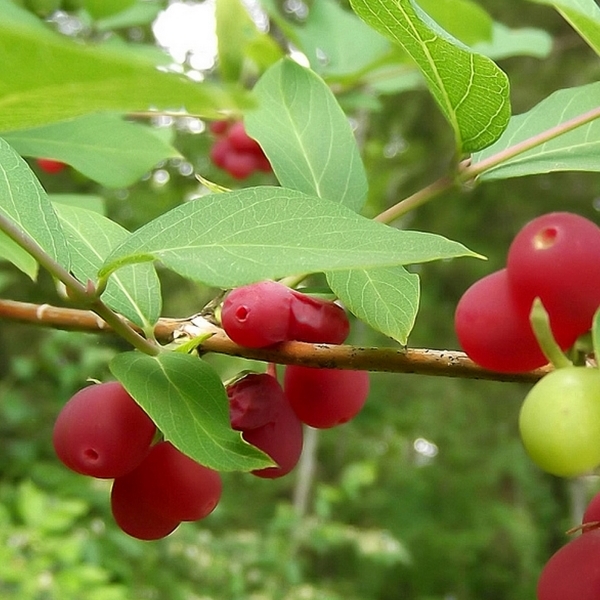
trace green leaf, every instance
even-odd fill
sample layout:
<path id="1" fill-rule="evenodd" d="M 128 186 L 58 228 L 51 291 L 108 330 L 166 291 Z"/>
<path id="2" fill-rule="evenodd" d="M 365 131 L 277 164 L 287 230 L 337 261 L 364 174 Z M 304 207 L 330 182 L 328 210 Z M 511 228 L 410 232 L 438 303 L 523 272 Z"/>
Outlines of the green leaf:
<path id="1" fill-rule="evenodd" d="M 135 4 L 136 0 L 83 0 L 83 5 L 89 14 L 95 18 L 101 18 L 113 15 L 119 13 Z"/>
<path id="2" fill-rule="evenodd" d="M 385 38 L 366 25 L 352 13 L 344 9 L 334 0 L 320 0 L 311 4 L 307 19 L 301 25 L 294 28 L 300 47 L 309 60 L 312 68 L 325 76 L 345 76 L 363 71 L 390 51 L 390 44 Z"/>
<path id="3" fill-rule="evenodd" d="M 0 61 L 3 67 L 0 83 L 0 131 L 35 127 L 100 111 L 126 112 L 156 110 L 186 110 L 190 113 L 210 118 L 222 118 L 223 111 L 239 110 L 250 105 L 248 94 L 240 91 L 230 92 L 207 82 L 198 83 L 178 74 L 159 71 L 146 59 L 137 57 L 134 53 L 124 53 L 124 48 L 114 49 L 101 46 L 86 45 L 46 29 L 31 25 L 19 16 L 13 5 L 5 17 L 4 6 L 12 4 L 7 0 L 0 0 Z"/>
<path id="4" fill-rule="evenodd" d="M 137 123 L 128 122 L 116 115 L 98 114 L 82 116 L 78 118 L 37 128 L 14 131 L 3 134 L 4 139 L 14 147 L 21 155 L 52 158 L 67 163 L 91 179 L 107 187 L 126 187 L 132 185 L 163 159 L 180 156 L 178 151 L 155 134 L 151 128 Z"/>
<path id="5" fill-rule="evenodd" d="M 530 28 L 511 29 L 499 23 L 494 23 L 493 28 L 493 34 L 491 40 L 487 42 L 480 42 L 471 47 L 472 49 L 491 58 L 496 60 L 503 59 L 514 56 L 530 56 L 538 58 L 546 58 L 550 53 L 552 49 L 552 37 L 546 32 L 540 29 Z"/>
<path id="6" fill-rule="evenodd" d="M 420 68 L 432 94 L 454 131 L 458 153 L 477 151 L 491 144 L 499 137 L 510 119 L 509 82 L 505 73 L 487 57 L 476 53 L 451 36 L 438 25 L 411 0 L 351 0 L 351 4 L 357 14 L 373 27 L 398 44 L 410 55 Z"/>
<path id="7" fill-rule="evenodd" d="M 15 242 L 4 234 L 0 232 L 0 259 L 11 263 L 33 280 L 36 279 L 39 265 L 33 257 Z"/>
<path id="8" fill-rule="evenodd" d="M 327 274 L 327 280 L 332 290 L 350 312 L 372 327 L 404 345 L 413 326 L 418 310 L 420 289 L 418 275 L 408 272 L 401 266 L 363 270 L 340 271 Z"/>
<path id="9" fill-rule="evenodd" d="M 67 244 L 58 219 L 46 193 L 27 164 L 6 141 L 0 138 L 0 214 L 21 230 L 23 235 L 36 243 L 55 261 L 68 270 L 70 261 Z M 30 259 L 25 257 L 25 252 L 4 234 L 0 234 L 3 241 L 0 244 L 0 252 L 5 259 L 9 260 L 33 279 L 37 271 Z"/>
<path id="10" fill-rule="evenodd" d="M 68 193 L 64 194 L 50 194 L 49 197 L 52 202 L 85 209 L 93 211 L 101 214 L 105 214 L 104 199 L 100 196 L 89 194 L 75 194 Z"/>
<path id="11" fill-rule="evenodd" d="M 77 207 L 58 204 L 55 208 L 70 247 L 73 273 L 82 282 L 95 279 L 99 268 L 110 252 L 128 237 L 129 233 L 118 224 L 96 212 Z M 134 265 L 128 265 L 110 278 L 101 299 L 111 308 L 146 330 L 156 323 L 160 315 L 161 305 L 160 282 L 152 264 L 145 263 Z"/>
<path id="12" fill-rule="evenodd" d="M 266 72 L 255 86 L 254 91 L 259 102 L 259 108 L 247 114 L 246 123 L 248 133 L 259 141 L 271 163 L 276 175 L 283 186 L 341 203 L 359 212 L 366 200 L 367 186 L 366 176 L 353 133 L 347 119 L 327 85 L 314 73 L 287 59 L 277 63 Z"/>
<path id="13" fill-rule="evenodd" d="M 488 41 L 492 38 L 493 24 L 493 19 L 482 7 L 469 0 L 419 0 L 418 4 L 432 19 L 451 35 L 469 46 L 482 41 Z"/>
<path id="14" fill-rule="evenodd" d="M 129 263 L 156 260 L 185 277 L 223 288 L 233 287 L 260 280 L 300 273 L 409 264 L 459 256 L 478 256 L 462 245 L 433 234 L 399 230 L 361 217 L 343 205 L 285 188 L 262 186 L 205 196 L 178 206 L 136 231 L 108 257 L 99 275 L 105 276 L 113 270 Z"/>
<path id="15" fill-rule="evenodd" d="M 244 60 L 244 48 L 247 41 L 256 32 L 256 28 L 241 0 L 216 0 L 216 27 L 218 43 L 219 72 L 224 81 L 237 81 L 241 78 Z"/>
<path id="16" fill-rule="evenodd" d="M 579 34 L 596 53 L 600 56 L 600 8 L 594 0 L 530 0 L 536 3 L 553 6 L 563 17 Z"/>
<path id="17" fill-rule="evenodd" d="M 94 27 L 100 31 L 108 31 L 118 29 L 151 24 L 163 8 L 163 3 L 159 0 L 143 0 L 142 2 L 138 2 L 125 9 L 110 15 L 101 18 L 94 23 Z"/>
<path id="18" fill-rule="evenodd" d="M 245 471 L 272 466 L 273 462 L 257 449 L 243 441 L 240 434 L 231 428 L 229 419 L 228 400 L 224 387 L 216 372 L 206 363 L 196 356 L 167 351 L 153 358 L 138 352 L 126 352 L 115 355 L 110 364 L 111 371 L 130 394 L 150 416 L 167 440 L 188 456 L 200 463 L 219 471 Z"/>
<path id="19" fill-rule="evenodd" d="M 596 120 L 572 130 L 488 169 L 478 179 L 483 180 L 499 179 L 559 171 L 600 171 L 600 162 L 597 157 L 600 150 L 600 120 Z M 473 167 L 490 157 L 568 120 L 585 113 L 600 106 L 600 82 L 583 86 L 561 90 L 552 94 L 526 113 L 513 117 L 503 136 L 492 146 L 472 157 Z"/>

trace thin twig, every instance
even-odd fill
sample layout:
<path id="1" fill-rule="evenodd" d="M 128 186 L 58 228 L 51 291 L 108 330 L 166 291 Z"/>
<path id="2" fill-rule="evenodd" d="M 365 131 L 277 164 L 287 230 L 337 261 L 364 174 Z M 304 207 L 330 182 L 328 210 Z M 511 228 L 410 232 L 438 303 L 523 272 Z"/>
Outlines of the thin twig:
<path id="1" fill-rule="evenodd" d="M 252 349 L 237 345 L 220 329 L 202 318 L 196 316 L 185 319 L 160 318 L 155 328 L 156 340 L 165 344 L 177 339 L 187 339 L 191 336 L 210 332 L 214 334 L 200 345 L 200 351 L 204 353 L 215 353 L 281 364 L 295 364 L 315 367 L 366 370 L 500 381 L 533 383 L 549 372 L 549 367 L 525 373 L 499 373 L 483 369 L 473 362 L 462 352 L 446 350 L 380 347 L 362 347 L 347 345 L 312 344 L 299 342 L 287 342 L 266 348 Z M 93 312 L 78 309 L 54 307 L 46 304 L 40 305 L 10 300 L 0 300 L 0 318 L 49 327 L 98 333 L 110 332 L 111 328 Z"/>

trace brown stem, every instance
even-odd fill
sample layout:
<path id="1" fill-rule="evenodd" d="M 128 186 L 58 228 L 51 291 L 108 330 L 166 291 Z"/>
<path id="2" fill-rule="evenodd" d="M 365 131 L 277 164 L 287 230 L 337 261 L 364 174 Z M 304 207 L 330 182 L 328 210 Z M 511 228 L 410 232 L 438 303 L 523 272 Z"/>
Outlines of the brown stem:
<path id="1" fill-rule="evenodd" d="M 523 153 L 586 124 L 600 118 L 600 107 L 598 107 L 572 118 L 553 127 L 494 154 L 479 162 L 466 166 L 460 173 L 459 179 L 462 181 L 471 181 L 486 171 L 503 163 Z"/>
<path id="2" fill-rule="evenodd" d="M 474 363 L 462 352 L 445 350 L 402 348 L 378 348 L 343 345 L 312 344 L 300 342 L 288 342 L 267 348 L 251 349 L 237 345 L 220 329 L 199 317 L 191 317 L 187 319 L 160 319 L 155 328 L 155 334 L 158 342 L 167 343 L 183 336 L 188 337 L 210 331 L 214 334 L 199 346 L 201 352 L 207 353 L 211 352 L 281 364 L 295 364 L 318 367 L 406 373 L 510 382 L 535 382 L 549 371 L 550 366 L 526 373 L 512 374 L 494 372 L 483 369 Z M 64 308 L 0 299 L 0 318 L 54 328 L 95 332 L 109 332 L 113 330 L 93 312 L 78 309 Z"/>

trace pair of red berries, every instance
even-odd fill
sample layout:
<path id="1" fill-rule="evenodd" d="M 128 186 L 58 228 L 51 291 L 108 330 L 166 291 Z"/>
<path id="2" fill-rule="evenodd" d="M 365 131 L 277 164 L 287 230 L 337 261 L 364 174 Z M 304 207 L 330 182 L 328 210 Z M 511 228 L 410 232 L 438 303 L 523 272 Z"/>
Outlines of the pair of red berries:
<path id="1" fill-rule="evenodd" d="M 247 347 L 264 347 L 287 341 L 299 341 L 313 343 L 342 344 L 346 339 L 350 328 L 348 318 L 343 308 L 333 302 L 312 297 L 273 281 L 264 281 L 234 289 L 226 298 L 222 308 L 221 319 L 224 330 L 233 341 Z M 328 428 L 350 421 L 362 408 L 369 393 L 369 377 L 366 371 L 315 368 L 293 365 L 286 366 L 283 386 L 285 397 L 299 420 L 310 426 L 318 428 Z"/>
<path id="2" fill-rule="evenodd" d="M 114 479 L 111 494 L 111 507 L 114 518 L 121 529 L 133 537 L 144 540 L 159 539 L 174 531 L 182 521 L 194 521 L 204 518 L 216 507 L 221 495 L 222 485 L 219 473 L 195 462 L 166 441 L 152 444 L 156 431 L 155 424 L 118 382 L 107 382 L 90 386 L 79 391 L 65 404 L 54 425 L 53 442 L 57 455 L 66 466 L 79 473 L 98 478 Z"/>
<path id="3" fill-rule="evenodd" d="M 546 564 L 539 578 L 537 588 L 537 600 L 597 600 L 600 596 L 600 570 L 598 566 L 600 559 L 600 492 L 587 505 L 582 521 L 582 534 L 570 541 L 556 552 Z"/>
<path id="4" fill-rule="evenodd" d="M 506 268 L 491 274 L 478 281 L 466 291 L 458 303 L 455 315 L 455 329 L 459 342 L 468 356 L 484 368 L 501 372 L 524 372 L 543 366 L 548 362 L 541 350 L 530 325 L 529 316 L 534 299 L 539 297 L 548 313 L 552 332 L 562 350 L 570 348 L 578 337 L 590 330 L 594 315 L 600 304 L 600 226 L 578 215 L 565 212 L 554 212 L 536 218 L 523 227 L 515 237 L 509 248 Z"/>
<path id="5" fill-rule="evenodd" d="M 255 172 L 271 172 L 271 165 L 258 143 L 247 135 L 242 121 L 233 122 L 227 121 L 215 121 L 210 126 L 210 131 L 218 137 L 210 152 L 210 158 L 213 163 L 220 168 L 227 171 L 235 179 L 246 179 Z"/>

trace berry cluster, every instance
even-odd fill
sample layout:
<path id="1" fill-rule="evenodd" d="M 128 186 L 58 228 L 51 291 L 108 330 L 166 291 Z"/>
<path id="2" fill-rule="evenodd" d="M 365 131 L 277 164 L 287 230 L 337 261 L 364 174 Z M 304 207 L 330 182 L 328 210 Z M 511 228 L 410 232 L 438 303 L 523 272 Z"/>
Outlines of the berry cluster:
<path id="1" fill-rule="evenodd" d="M 312 297 L 273 281 L 264 281 L 234 289 L 226 298 L 222 308 L 221 319 L 224 330 L 233 341 L 247 347 L 263 347 L 286 341 L 300 341 L 314 343 L 342 344 L 349 334 L 349 322 L 344 309 L 332 302 Z M 316 428 L 329 428 L 349 421 L 362 409 L 369 392 L 369 377 L 366 371 L 326 369 L 290 365 L 286 367 L 284 378 L 284 394 L 294 413 L 301 422 Z M 244 437 L 253 443 L 245 432 Z"/>
<path id="2" fill-rule="evenodd" d="M 270 456 L 278 466 L 252 471 L 254 475 L 264 478 L 279 478 L 290 472 L 298 462 L 303 447 L 303 433 L 302 424 L 292 409 L 281 386 L 276 378 L 266 373 L 249 373 L 226 387 L 229 401 L 231 428 L 241 432 L 244 439 Z"/>
<path id="3" fill-rule="evenodd" d="M 76 393 L 65 405 L 58 416 L 53 429 L 53 445 L 60 460 L 69 468 L 79 473 L 97 478 L 114 479 L 111 494 L 111 505 L 113 516 L 121 529 L 133 537 L 144 540 L 154 540 L 168 535 L 183 521 L 196 521 L 206 516 L 217 506 L 221 493 L 221 479 L 219 473 L 195 462 L 166 441 L 152 444 L 156 431 L 154 423 L 118 382 L 106 382 L 85 388 Z"/>
<path id="4" fill-rule="evenodd" d="M 165 441 L 153 442 L 158 431 L 150 418 L 118 382 L 108 382 L 90 386 L 78 392 L 65 404 L 54 424 L 53 441 L 56 454 L 65 465 L 76 472 L 98 478 L 112 479 L 111 506 L 114 519 L 121 529 L 133 537 L 143 540 L 159 539 L 173 532 L 182 521 L 196 521 L 209 515 L 219 502 L 223 486 L 219 473 L 196 462 Z M 255 470 L 251 474 L 264 478 L 281 478 L 294 468 L 300 458 L 303 442 L 303 423 L 318 428 L 328 428 L 348 421 L 361 410 L 369 391 L 368 372 L 287 366 L 283 388 L 275 376 L 268 373 L 247 373 L 226 386 L 231 425 L 245 440 L 269 455 L 277 466 Z M 233 290 L 225 300 L 222 311 L 223 326 L 233 340 L 255 348 L 292 340 L 338 344 L 343 343 L 349 332 L 349 322 L 344 309 L 332 302 L 313 298 L 275 282 L 261 282 Z"/>
<path id="5" fill-rule="evenodd" d="M 563 350 L 572 346 L 578 337 L 590 330 L 594 314 L 600 305 L 600 227 L 583 217 L 565 212 L 553 212 L 532 220 L 516 235 L 509 249 L 506 268 L 491 274 L 478 281 L 465 292 L 457 306 L 455 316 L 455 328 L 460 344 L 469 357 L 484 368 L 501 372 L 525 372 L 545 365 L 547 360 L 541 350 L 530 325 L 529 316 L 534 298 L 539 297 L 548 313 L 554 338 Z"/>
<path id="6" fill-rule="evenodd" d="M 537 588 L 537 600 L 597 600 L 600 596 L 600 570 L 598 566 L 600 559 L 600 494 L 597 494 L 588 505 L 583 517 L 581 530 L 582 534 L 570 541 L 553 555 L 546 564 L 539 578 Z"/>
<path id="7" fill-rule="evenodd" d="M 225 121 L 215 121 L 210 126 L 210 130 L 217 138 L 210 152 L 210 159 L 217 166 L 227 172 L 236 179 L 245 179 L 257 171 L 268 172 L 272 170 L 270 163 L 258 143 L 247 135 L 242 121 L 233 122 Z"/>

